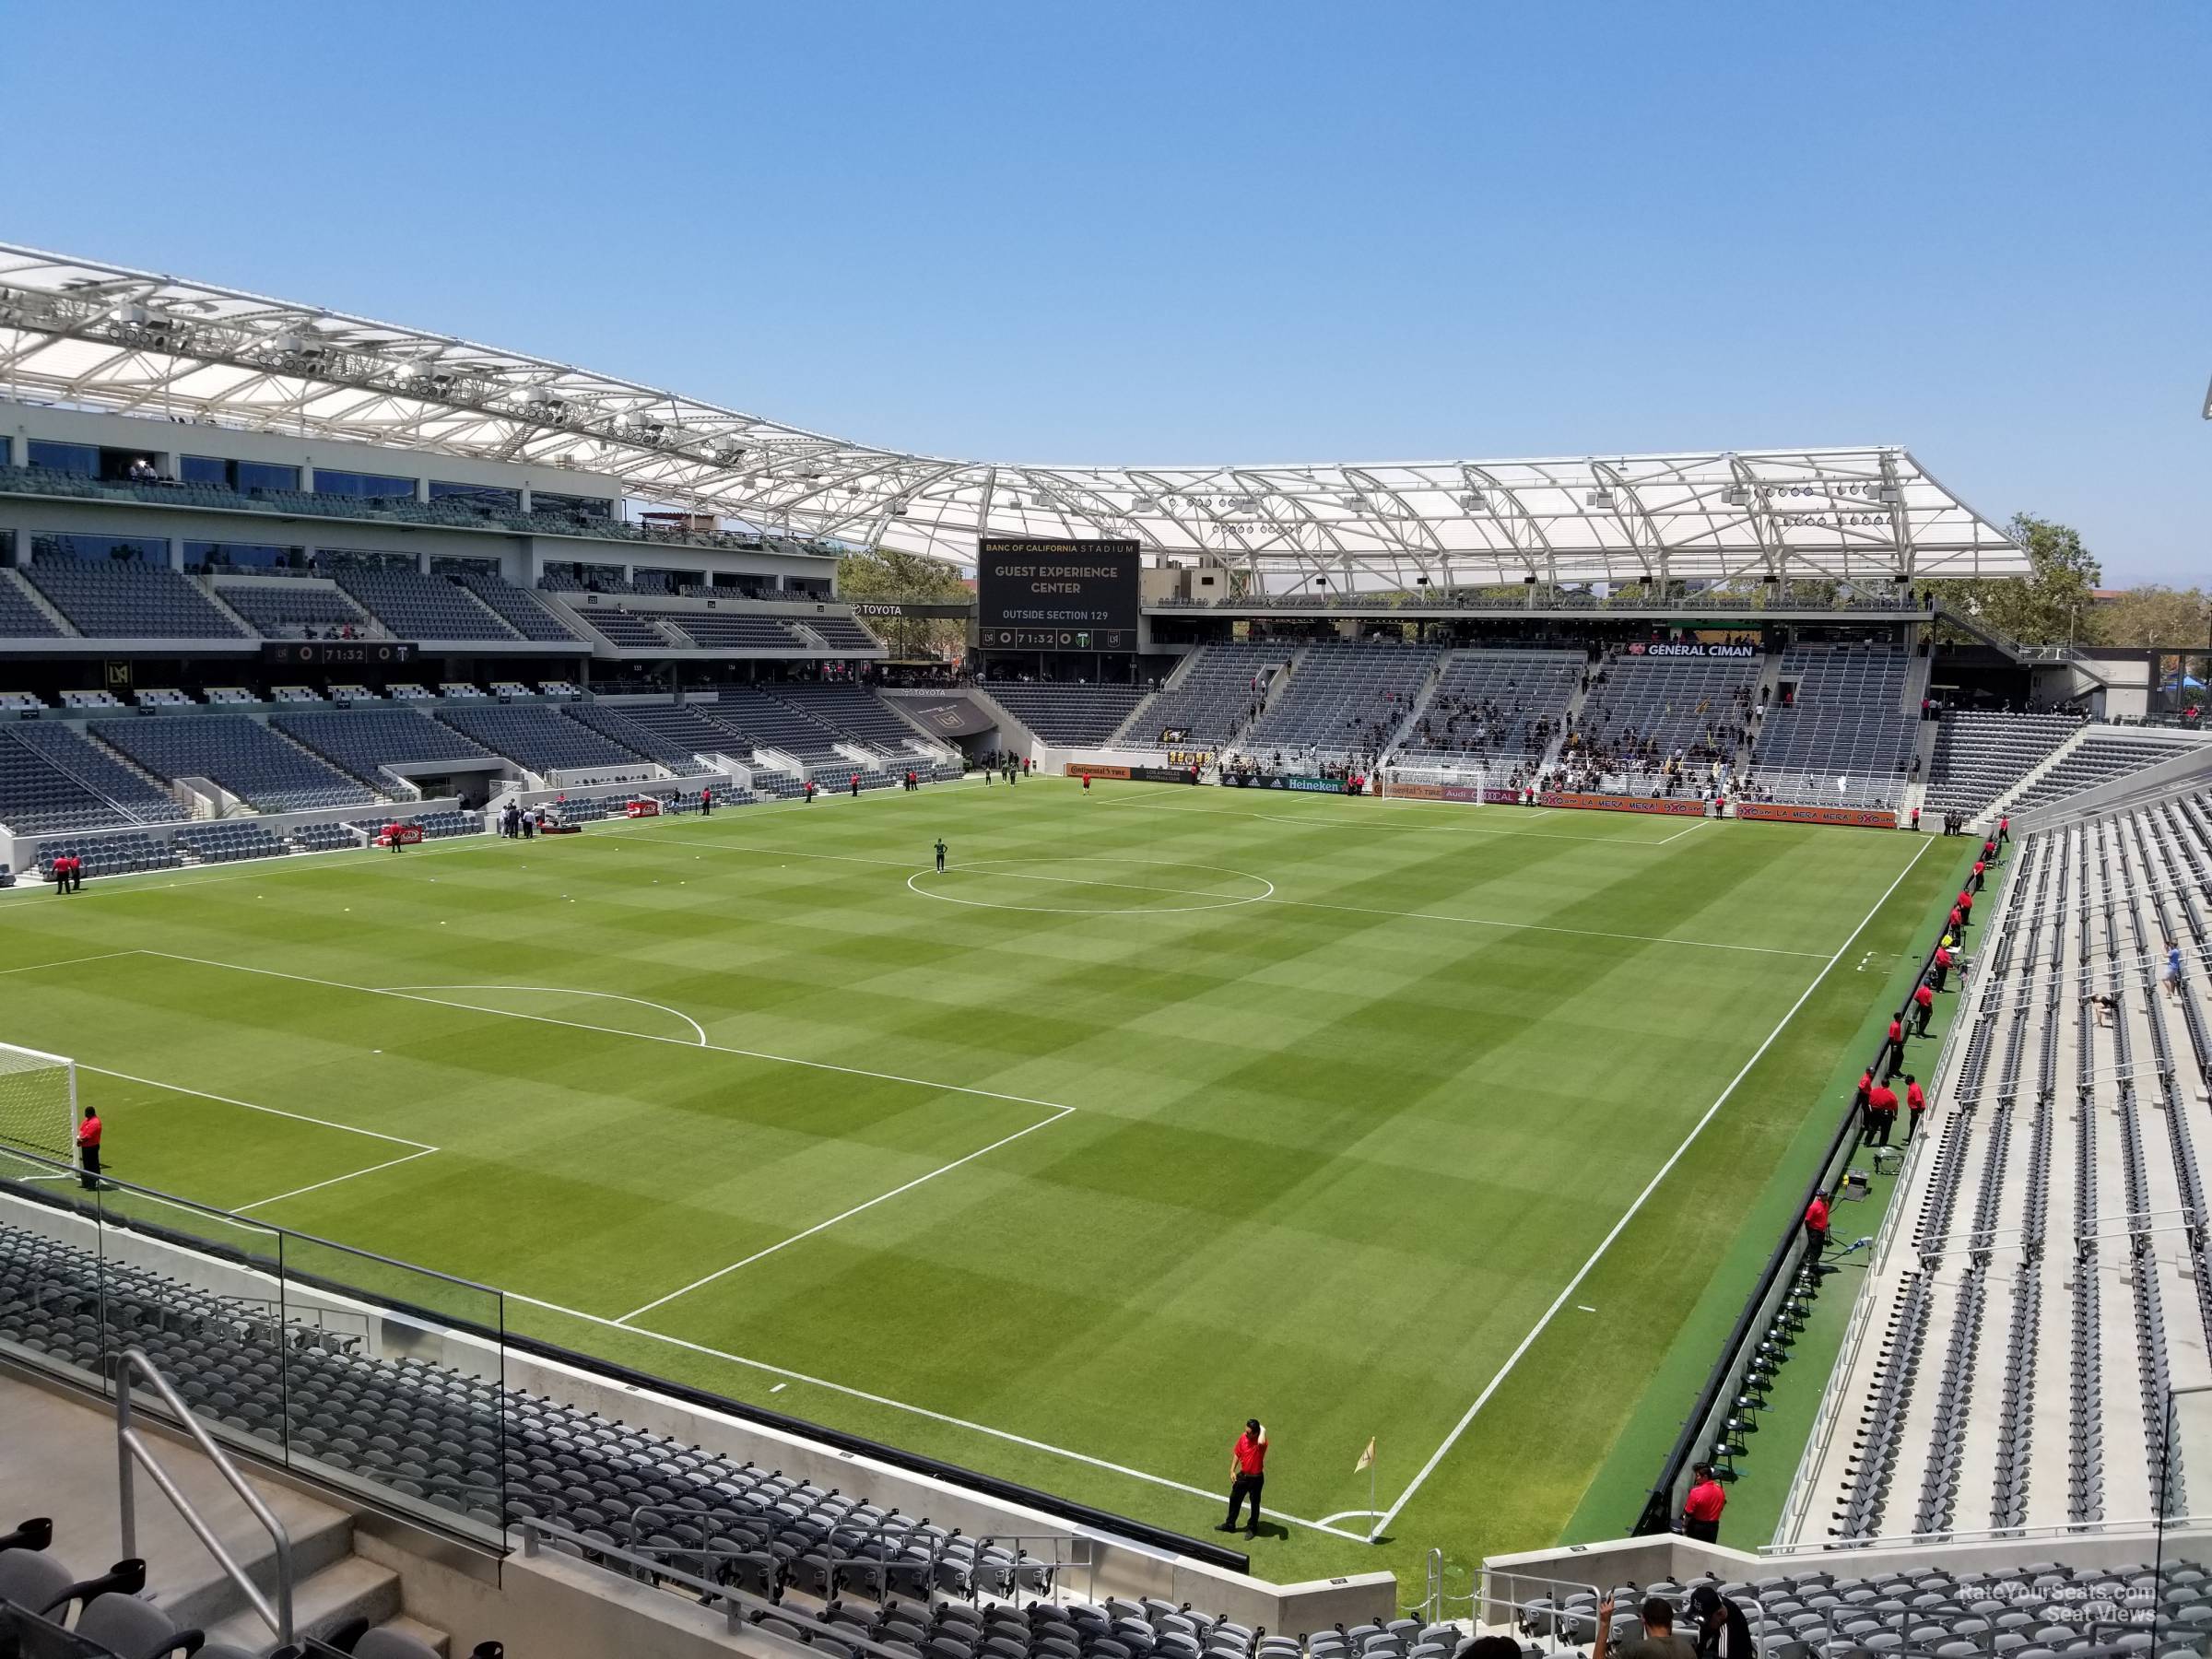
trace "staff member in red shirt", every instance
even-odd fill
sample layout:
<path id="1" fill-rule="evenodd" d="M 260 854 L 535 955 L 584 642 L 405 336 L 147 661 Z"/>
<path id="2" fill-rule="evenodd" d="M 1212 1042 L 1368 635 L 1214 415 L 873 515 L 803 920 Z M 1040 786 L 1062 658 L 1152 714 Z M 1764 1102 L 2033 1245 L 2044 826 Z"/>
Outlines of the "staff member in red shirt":
<path id="1" fill-rule="evenodd" d="M 2009 818 L 2008 815 L 2000 818 L 1998 829 L 1997 840 L 2000 843 L 2009 841 Z"/>
<path id="2" fill-rule="evenodd" d="M 1892 1079 L 1901 1071 L 1905 1040 L 1903 1025 L 1900 1017 L 1893 1016 L 1888 1026 L 1887 1040 L 1888 1051 L 1886 1077 Z"/>
<path id="3" fill-rule="evenodd" d="M 1971 867 L 1971 889 L 1977 892 L 1982 891 L 1985 884 L 1986 861 L 1978 859 Z"/>
<path id="4" fill-rule="evenodd" d="M 1907 1145 L 1912 1141 L 1926 1104 L 1924 1093 L 1912 1074 L 1907 1074 L 1905 1101 L 1908 1113 L 1906 1137 Z"/>
<path id="5" fill-rule="evenodd" d="M 1693 1467 L 1693 1484 L 1687 1494 L 1683 1508 L 1684 1534 L 1691 1539 L 1711 1543 L 1717 1542 L 1719 1523 L 1726 1501 L 1725 1491 L 1715 1477 L 1710 1465 L 1700 1464 Z"/>
<path id="6" fill-rule="evenodd" d="M 1255 1535 L 1259 1524 L 1265 1458 L 1268 1443 L 1266 1432 L 1259 1419 L 1249 1419 L 1232 1449 L 1232 1483 L 1227 1521 L 1216 1529 L 1224 1532 L 1235 1532 L 1240 1510 L 1249 1498 L 1251 1512 L 1243 1532 L 1248 1538 Z"/>
<path id="7" fill-rule="evenodd" d="M 1956 908 L 1960 912 L 1961 921 L 1959 931 L 1962 937 L 1965 925 L 1970 923 L 1974 901 L 1971 892 L 1962 888 L 1956 902 Z"/>
<path id="8" fill-rule="evenodd" d="M 100 1149 L 103 1126 L 93 1107 L 88 1105 L 83 1109 L 82 1119 L 76 1131 L 76 1140 L 81 1167 L 80 1184 L 85 1190 L 95 1191 L 99 1189 L 101 1168 Z"/>
<path id="9" fill-rule="evenodd" d="M 1926 1036 L 1934 1001 L 1934 992 L 1924 980 L 1916 988 L 1913 994 L 1913 1004 L 1916 1022 L 1914 1035 Z"/>
<path id="10" fill-rule="evenodd" d="M 1806 1244 L 1806 1266 L 1817 1265 L 1827 1246 L 1830 1229 L 1830 1209 L 1826 1194 L 1816 1192 L 1807 1207 L 1803 1222 Z"/>
<path id="11" fill-rule="evenodd" d="M 1889 1146 L 1899 1105 L 1897 1094 L 1886 1084 L 1877 1084 L 1869 1093 L 1867 1113 L 1870 1124 L 1867 1145 Z"/>
<path id="12" fill-rule="evenodd" d="M 1934 987 L 1938 993 L 1945 989 L 1948 971 L 1953 962 L 1953 957 L 1947 944 L 1940 944 L 1934 954 L 1933 962 Z"/>

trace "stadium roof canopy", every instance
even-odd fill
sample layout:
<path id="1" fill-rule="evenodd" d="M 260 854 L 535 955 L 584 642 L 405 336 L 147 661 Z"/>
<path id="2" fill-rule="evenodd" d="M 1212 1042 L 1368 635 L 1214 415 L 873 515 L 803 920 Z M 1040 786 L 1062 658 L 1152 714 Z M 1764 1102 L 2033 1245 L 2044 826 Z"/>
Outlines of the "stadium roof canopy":
<path id="1" fill-rule="evenodd" d="M 1265 588 L 1326 572 L 1343 588 L 1546 581 L 1880 579 L 2024 574 L 2026 556 L 1900 446 L 1758 451 L 1538 460 L 1260 465 L 1060 465 L 961 461 L 857 443 L 539 358 L 196 282 L 0 244 L 0 382 L 20 394 L 124 412 L 176 416 L 616 476 L 640 500 L 724 514 L 768 531 L 907 549 L 969 564 L 978 535 L 1134 539 L 1162 557 L 1212 556 L 1258 571 Z"/>

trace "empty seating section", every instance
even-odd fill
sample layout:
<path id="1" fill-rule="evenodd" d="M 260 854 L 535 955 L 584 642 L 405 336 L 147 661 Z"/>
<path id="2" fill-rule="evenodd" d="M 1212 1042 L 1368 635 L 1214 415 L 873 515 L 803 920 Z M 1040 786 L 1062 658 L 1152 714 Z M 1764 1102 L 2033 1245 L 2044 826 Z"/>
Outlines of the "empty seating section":
<path id="1" fill-rule="evenodd" d="M 682 640 L 703 649 L 771 651 L 790 653 L 805 649 L 797 636 L 775 618 L 702 611 L 660 613 L 659 620 L 677 632 Z"/>
<path id="2" fill-rule="evenodd" d="M 1854 806 L 1894 806 L 1902 794 L 1920 723 L 1903 702 L 1911 658 L 1894 647 L 1792 647 L 1783 654 L 1778 679 L 1797 682 L 1792 705 L 1771 704 L 1756 739 L 1753 782 L 1781 801 L 1843 802 Z"/>
<path id="3" fill-rule="evenodd" d="M 53 764 L 41 753 L 14 740 L 13 728 L 0 728 L 0 824 L 18 834 L 32 834 L 66 828 L 95 829 L 123 826 L 137 820 Z"/>
<path id="4" fill-rule="evenodd" d="M 2083 724 L 2076 716 L 2026 715 L 1961 710 L 1945 713 L 1938 728 L 1924 805 L 1928 813 L 1957 811 L 1972 816 L 1989 806 L 2059 748 Z"/>
<path id="5" fill-rule="evenodd" d="M 801 626 L 819 638 L 833 651 L 871 653 L 882 650 L 880 642 L 864 627 L 850 618 L 829 616 L 808 616 L 801 618 Z"/>
<path id="6" fill-rule="evenodd" d="M 1252 721 L 1269 677 L 1291 661 L 1293 646 L 1269 642 L 1230 642 L 1203 645 L 1148 708 L 1138 711 L 1121 735 L 1129 743 L 1148 747 L 1162 743 L 1164 732 L 1181 731 L 1190 744 L 1222 747 Z"/>
<path id="7" fill-rule="evenodd" d="M 315 581 L 290 579 L 280 582 L 216 582 L 216 592 L 224 602 L 266 637 L 280 638 L 297 635 L 309 627 L 350 626 L 366 630 L 373 627 L 368 616 L 338 588 Z"/>
<path id="8" fill-rule="evenodd" d="M 441 710 L 438 718 L 468 738 L 536 773 L 560 769 L 622 769 L 635 775 L 650 775 L 653 770 L 643 757 L 610 738 L 570 718 L 565 709 L 541 705 L 490 705 Z"/>
<path id="9" fill-rule="evenodd" d="M 581 613 L 588 623 L 616 646 L 650 649 L 664 649 L 678 643 L 644 616 L 607 606 L 597 606 Z"/>
<path id="10" fill-rule="evenodd" d="M 1404 722 L 1441 657 L 1440 649 L 1397 642 L 1347 641 L 1315 644 L 1299 653 L 1284 688 L 1239 744 L 1241 748 L 1257 756 L 1277 752 L 1376 759 Z"/>
<path id="11" fill-rule="evenodd" d="M 531 641 L 565 645 L 579 644 L 578 637 L 530 593 L 491 574 L 461 576 L 457 581 L 503 619 L 524 638 Z"/>
<path id="12" fill-rule="evenodd" d="M 738 732 L 700 712 L 714 708 L 714 703 L 647 703 L 627 702 L 600 705 L 685 755 L 726 753 L 741 759 L 749 754 L 750 745 Z"/>
<path id="13" fill-rule="evenodd" d="M 0 568 L 0 637 L 27 638 L 62 637 L 62 630 L 17 583 L 20 579 L 18 572 Z"/>
<path id="14" fill-rule="evenodd" d="M 1402 754 L 1407 760 L 1498 762 L 1516 766 L 1539 761 L 1557 740 L 1588 662 L 1583 653 L 1572 651 L 1465 651 L 1453 653 L 1446 661 L 1434 689 L 1404 739 Z"/>
<path id="15" fill-rule="evenodd" d="M 1803 1535 L 1816 1541 L 2003 1529 L 2063 1529 L 2194 1512 L 2212 1470 L 2171 1462 L 2169 1390 L 2212 1383 L 2212 1255 L 2207 1249 L 2206 1162 L 2212 1138 L 2202 1103 L 2212 1082 L 2212 813 L 2203 794 L 2162 801 L 2026 838 L 2014 848 L 2003 894 L 1967 939 L 1971 960 L 1929 1113 L 1891 1206 L 1856 1328 L 1868 1334 L 1842 1360 L 1830 1396 L 1841 1415 L 1812 1466 Z M 2164 978 L 2170 941 L 2182 952 L 2179 980 Z"/>
<path id="16" fill-rule="evenodd" d="M 344 823 L 323 822 L 296 826 L 286 832 L 286 839 L 295 850 L 302 852 L 321 852 L 359 849 L 364 843 L 363 838 Z"/>
<path id="17" fill-rule="evenodd" d="M 1129 720 L 1150 692 L 1136 687 L 1065 684 L 1051 682 L 993 681 L 981 688 L 1045 743 L 1060 747 L 1104 745 Z"/>
<path id="18" fill-rule="evenodd" d="M 260 823 L 248 819 L 190 824 L 180 828 L 174 834 L 174 846 L 203 863 L 223 863 L 283 854 L 289 850 Z"/>
<path id="19" fill-rule="evenodd" d="M 2010 803 L 2010 811 L 2018 812 L 2059 802 L 2065 798 L 2186 752 L 2183 745 L 2172 740 L 2111 730 L 2091 729 L 2076 748 Z"/>
<path id="20" fill-rule="evenodd" d="M 819 766 L 827 775 L 853 762 L 837 749 L 838 733 L 765 691 L 747 686 L 724 687 L 713 700 L 696 699 L 690 706 L 756 744 L 785 753 L 812 769 Z"/>
<path id="21" fill-rule="evenodd" d="M 616 706 L 587 702 L 564 707 L 563 715 L 680 775 L 697 775 L 710 771 L 683 744 L 629 718 L 627 712 Z"/>
<path id="22" fill-rule="evenodd" d="M 514 641 L 523 637 L 463 588 L 445 579 L 407 571 L 349 570 L 338 573 L 337 583 L 399 639 L 406 641 Z"/>
<path id="23" fill-rule="evenodd" d="M 372 708 L 284 713 L 271 716 L 271 725 L 373 789 L 389 792 L 396 787 L 397 778 L 382 771 L 384 766 L 461 760 L 480 761 L 490 758 L 490 751 L 448 725 L 413 710 Z"/>
<path id="24" fill-rule="evenodd" d="M 198 715 L 100 722 L 90 728 L 93 735 L 155 775 L 170 781 L 202 776 L 263 811 L 300 810 L 375 801 L 379 793 L 322 761 L 249 717 L 230 715 Z"/>
<path id="25" fill-rule="evenodd" d="M 246 636 L 188 577 L 166 568 L 135 562 L 98 563 L 64 559 L 39 560 L 24 570 L 22 573 L 82 635 L 105 638 L 237 639 Z"/>
<path id="26" fill-rule="evenodd" d="M 787 682 L 766 688 L 771 696 L 860 744 L 890 754 L 903 762 L 913 756 L 907 745 L 918 734 L 869 688 L 847 683 Z"/>
<path id="27" fill-rule="evenodd" d="M 177 867 L 182 861 L 177 849 L 168 841 L 138 832 L 123 832 L 87 838 L 65 834 L 41 839 L 26 860 L 44 870 L 57 855 L 72 854 L 81 859 L 83 874 L 89 877 Z"/>
<path id="28" fill-rule="evenodd" d="M 123 822 L 161 823 L 180 820 L 188 816 L 184 807 L 170 794 L 75 728 L 53 721 L 17 723 L 4 729 L 20 745 L 44 759 L 50 765 L 123 814 Z"/>

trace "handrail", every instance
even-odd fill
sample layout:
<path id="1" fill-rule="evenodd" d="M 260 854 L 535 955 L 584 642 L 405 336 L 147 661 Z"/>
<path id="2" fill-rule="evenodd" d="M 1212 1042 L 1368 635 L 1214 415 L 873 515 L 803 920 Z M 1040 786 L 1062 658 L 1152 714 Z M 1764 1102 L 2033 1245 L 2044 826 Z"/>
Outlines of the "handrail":
<path id="1" fill-rule="evenodd" d="M 119 1509 L 122 1554 L 126 1559 L 136 1558 L 134 1477 L 134 1463 L 141 1465 L 283 1646 L 293 1642 L 293 1578 L 290 1535 L 204 1429 L 142 1348 L 133 1345 L 118 1356 L 116 1412 L 119 1477 Z M 276 1603 L 274 1606 L 234 1559 L 132 1426 L 133 1371 L 140 1373 L 273 1539 L 276 1550 Z"/>

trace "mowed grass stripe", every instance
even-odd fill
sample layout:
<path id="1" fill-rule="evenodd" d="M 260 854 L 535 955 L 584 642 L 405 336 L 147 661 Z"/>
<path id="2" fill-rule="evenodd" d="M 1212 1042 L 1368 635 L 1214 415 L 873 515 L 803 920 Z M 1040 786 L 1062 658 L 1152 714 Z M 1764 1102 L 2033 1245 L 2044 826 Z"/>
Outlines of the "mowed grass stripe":
<path id="1" fill-rule="evenodd" d="M 1385 1486 L 1404 1482 L 1818 968 L 1818 960 L 1652 942 L 1665 935 L 1827 955 L 1902 865 L 1899 838 L 1762 825 L 1713 825 L 1659 848 L 1651 820 L 1479 810 L 1453 818 L 1510 833 L 1392 831 L 1382 804 L 1320 798 L 1261 816 L 1233 794 L 1160 791 L 1171 810 L 1117 811 L 1117 789 L 1036 782 L 616 828 L 561 842 L 307 861 L 247 879 L 108 889 L 101 904 L 13 904 L 0 913 L 18 944 L 56 958 L 144 946 L 362 985 L 524 983 L 639 997 L 696 1018 L 713 1041 L 1074 1104 L 1077 1113 L 666 1305 L 648 1323 L 706 1346 L 879 1394 L 874 1402 L 535 1309 L 517 1323 L 695 1381 L 777 1405 L 1189 1527 L 1212 1519 L 1189 1494 L 1040 1449 L 1060 1447 L 1210 1490 L 1225 1427 L 1260 1410 L 1279 1436 L 1270 1498 L 1315 1517 L 1365 1502 L 1351 1454 L 1380 1433 Z M 275 982 L 226 1002 L 109 961 L 58 971 L 32 1018 L 175 1053 L 179 1077 L 430 1140 L 440 1155 L 276 1206 L 284 1219 L 611 1317 L 1030 1122 L 984 1123 L 975 1097 L 888 1100 L 861 1077 L 722 1072 L 687 1039 L 662 1042 Z M 1368 1553 L 1320 1535 L 1264 1542 L 1262 1570 L 1289 1576 L 1413 1558 L 1427 1543 L 1542 1543 L 1573 1508 L 1547 1476 L 1539 1502 L 1496 1505 L 1489 1478 L 1528 1454 L 1508 1399 L 1533 1382 L 1570 1403 L 1544 1434 L 1603 1446 L 1634 1402 L 1633 1365 L 1563 1376 L 1555 1326 L 1400 1521 L 1402 1541 Z M 1146 860 L 1242 869 L 1334 911 L 1266 904 L 1189 914 L 1051 914 L 952 907 L 905 890 L 942 833 L 955 859 Z M 1824 986 L 1708 1133 L 1756 1164 L 1768 1122 L 1798 1122 L 1806 1104 L 1760 1083 L 1827 1001 Z M 1606 1262 L 1703 1209 L 1686 1159 Z M 1585 933 L 1450 926 L 1373 911 L 1515 916 Z M 1660 1247 L 1673 1275 L 1694 1282 L 1706 1257 Z M 942 1419 L 1024 1433 L 1028 1447 Z"/>

